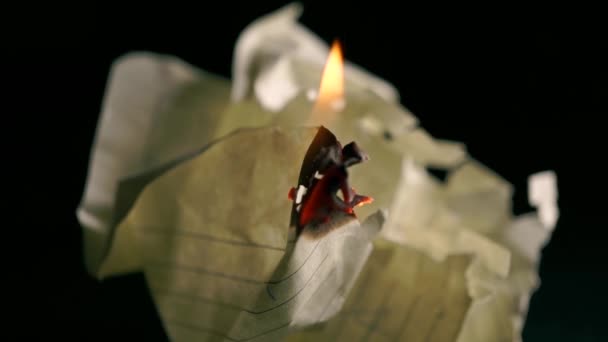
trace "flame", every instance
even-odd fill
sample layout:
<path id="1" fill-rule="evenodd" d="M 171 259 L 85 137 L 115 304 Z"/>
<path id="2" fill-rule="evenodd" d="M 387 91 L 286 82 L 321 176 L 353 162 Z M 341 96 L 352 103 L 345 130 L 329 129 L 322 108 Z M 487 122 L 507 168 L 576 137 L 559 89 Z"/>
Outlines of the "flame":
<path id="1" fill-rule="evenodd" d="M 338 41 L 333 41 L 327 61 L 323 71 L 318 94 L 314 108 L 314 112 L 336 112 L 341 110 L 345 106 L 344 93 L 344 72 L 343 57 L 341 47 Z"/>

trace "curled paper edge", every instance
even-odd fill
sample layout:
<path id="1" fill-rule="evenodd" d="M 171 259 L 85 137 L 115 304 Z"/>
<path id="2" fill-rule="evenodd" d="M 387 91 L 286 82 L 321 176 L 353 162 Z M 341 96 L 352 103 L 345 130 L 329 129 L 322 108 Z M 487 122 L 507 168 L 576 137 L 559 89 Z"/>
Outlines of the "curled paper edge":
<path id="1" fill-rule="evenodd" d="M 552 230 L 557 222 L 559 215 L 559 210 L 557 204 L 558 195 L 557 182 L 557 177 L 554 171 L 545 171 L 531 175 L 528 179 L 528 202 L 533 206 L 537 208 L 539 218 L 544 227 L 550 231 Z"/>
<path id="2" fill-rule="evenodd" d="M 507 277 L 511 263 L 511 253 L 507 248 L 478 232 L 464 228 L 448 232 L 442 230 L 430 229 L 426 226 L 408 227 L 409 231 L 404 231 L 398 218 L 390 215 L 382 232 L 383 236 L 390 241 L 409 246 L 421 251 L 436 261 L 441 262 L 450 255 L 467 254 L 473 255 L 473 260 L 477 259 L 491 272 L 501 277 Z M 412 190 L 405 192 L 403 187 L 416 188 L 418 192 L 433 193 L 431 198 L 425 199 L 427 201 L 437 201 L 437 196 L 443 197 L 444 187 L 433 181 L 427 171 L 420 165 L 410 158 L 403 158 L 400 181 L 390 211 L 402 214 L 404 210 L 416 210 L 420 207 L 411 207 L 414 202 L 409 202 L 405 194 L 411 195 Z M 424 224 L 422 221 L 416 224 Z"/>
<path id="3" fill-rule="evenodd" d="M 559 217 L 559 212 L 557 208 L 557 177 L 554 171 L 546 171 L 529 175 L 528 180 L 528 187 L 529 203 L 539 209 L 537 211 L 516 217 L 504 233 L 503 242 L 510 245 L 510 250 L 527 260 L 531 268 L 528 272 L 534 272 L 531 286 L 523 290 L 519 289 L 519 296 L 515 312 L 511 312 L 512 342 L 522 342 L 521 334 L 525 323 L 531 297 L 540 285 L 537 270 L 541 252 L 550 240 L 551 234 Z M 476 341 L 482 341 L 489 330 L 483 329 L 481 317 L 486 317 L 493 314 L 492 309 L 484 300 L 491 300 L 491 296 L 474 301 L 466 316 L 460 333 L 457 342 L 469 342 L 474 335 Z M 533 229 L 536 228 L 532 239 L 527 229 Z M 547 210 L 548 207 L 549 212 L 545 214 L 545 221 L 543 222 L 542 210 Z"/>
<path id="4" fill-rule="evenodd" d="M 318 66 L 319 72 L 322 68 L 329 52 L 329 46 L 297 21 L 302 12 L 302 6 L 297 3 L 292 3 L 256 20 L 245 28 L 237 40 L 235 49 L 232 69 L 233 77 L 233 85 L 231 97 L 234 102 L 239 102 L 245 98 L 253 91 L 257 99 L 265 109 L 274 112 L 278 112 L 301 91 L 307 91 L 295 80 L 296 74 L 294 69 L 300 63 Z M 345 62 L 345 73 L 346 81 L 354 83 L 375 93 L 386 101 L 395 103 L 399 101 L 399 94 L 395 87 L 386 81 L 349 62 Z M 253 73 L 259 71 L 259 76 Z"/>
<path id="5" fill-rule="evenodd" d="M 116 190 L 121 179 L 149 167 L 141 158 L 146 148 L 146 142 L 144 138 L 162 107 L 168 102 L 179 87 L 200 77 L 202 73 L 178 58 L 146 52 L 132 52 L 119 58 L 112 64 L 102 105 L 102 109 L 92 146 L 84 192 L 76 212 L 76 216 L 83 229 L 85 264 L 90 274 L 96 274 L 109 243 L 111 227 L 116 203 Z"/>
<path id="6" fill-rule="evenodd" d="M 441 261 L 449 255 L 460 254 L 473 254 L 472 264 L 467 268 L 467 287 L 473 303 L 466 315 L 458 341 L 485 341 L 494 333 L 492 329 L 483 328 L 483 324 L 496 324 L 504 318 L 500 312 L 499 303 L 511 295 L 519 304 L 508 308 L 511 318 L 511 330 L 502 332 L 511 334 L 516 341 L 520 338 L 531 295 L 538 287 L 538 279 L 537 270 L 542 248 L 547 244 L 557 218 L 557 187 L 555 172 L 547 171 L 529 176 L 529 186 L 530 204 L 537 207 L 537 211 L 512 218 L 497 235 L 486 236 L 482 233 L 466 229 L 458 232 L 448 231 L 437 231 L 423 227 L 411 230 L 409 235 L 398 228 L 399 220 L 396 216 L 389 216 L 387 225 L 383 228 L 382 236 L 392 241 L 414 247 L 437 261 Z M 414 182 L 410 186 L 427 184 L 427 188 L 419 188 L 430 196 L 436 191 L 440 191 L 437 183 L 423 180 L 429 176 L 426 170 L 409 159 L 403 158 L 401 182 Z M 401 216 L 406 201 L 397 192 L 391 211 Z M 542 210 L 548 210 L 549 219 L 543 221 Z M 486 322 L 484 317 L 493 317 L 499 315 Z M 448 248 L 442 254 L 441 245 Z M 416 208 L 408 206 L 410 211 Z M 515 286 L 507 288 L 503 286 Z"/>

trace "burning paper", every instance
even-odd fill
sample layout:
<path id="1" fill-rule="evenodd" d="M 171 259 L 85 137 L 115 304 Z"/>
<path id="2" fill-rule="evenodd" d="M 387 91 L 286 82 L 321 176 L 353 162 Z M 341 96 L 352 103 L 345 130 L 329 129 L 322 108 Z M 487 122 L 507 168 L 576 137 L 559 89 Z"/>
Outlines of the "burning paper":
<path id="1" fill-rule="evenodd" d="M 336 215 L 343 216 L 347 219 L 355 219 L 354 207 L 370 203 L 374 200 L 369 197 L 356 194 L 354 189 L 349 186 L 347 168 L 368 159 L 367 155 L 362 152 L 354 141 L 343 147 L 332 133 L 323 127 L 320 128 L 307 152 L 301 169 L 297 188 L 291 188 L 289 192 L 289 198 L 294 201 L 290 226 L 295 228 L 297 237 L 302 233 L 317 238 L 321 237 L 334 228 L 339 227 L 335 221 Z M 342 193 L 342 198 L 338 197 L 338 191 Z"/>
<path id="2" fill-rule="evenodd" d="M 519 340 L 530 295 L 539 284 L 536 272 L 540 250 L 549 238 L 557 217 L 555 174 L 548 172 L 530 177 L 530 201 L 540 212 L 513 218 L 511 214 L 511 185 L 468 156 L 463 144 L 435 139 L 417 125 L 417 119 L 399 104 L 397 92 L 390 84 L 347 62 L 343 66 L 335 44 L 324 74 L 323 69 L 330 47 L 296 22 L 300 8 L 292 4 L 255 22 L 243 32 L 236 45 L 232 82 L 196 69 L 174 58 L 146 53 L 126 55 L 113 66 L 93 150 L 87 186 L 77 215 L 84 229 L 85 257 L 90 273 L 100 278 L 131 272 L 144 272 L 167 333 L 173 341 L 208 340 L 325 340 L 484 341 Z M 443 184 L 426 172 L 426 167 L 447 170 L 448 180 Z M 365 159 L 368 154 L 372 160 L 349 170 L 347 179 L 346 167 Z M 315 147 L 320 136 L 330 143 Z M 337 139 L 357 144 L 338 145 Z"/>
<path id="3" fill-rule="evenodd" d="M 309 324 L 320 316 L 311 313 L 323 306 L 328 317 L 336 312 L 348 289 L 371 250 L 370 238 L 379 230 L 382 219 L 373 217 L 361 226 L 355 217 L 333 212 L 327 225 L 339 226 L 338 230 L 322 239 L 296 239 L 288 234 L 287 226 L 290 203 L 284 198 L 291 179 L 297 179 L 297 170 L 317 130 L 313 128 L 260 128 L 240 130 L 209 145 L 205 150 L 163 173 L 146 186 L 115 231 L 112 245 L 98 272 L 100 277 L 134 271 L 144 271 L 151 291 L 170 336 L 175 340 L 189 339 L 197 335 L 206 338 L 244 339 L 270 334 L 275 337 L 285 335 L 288 329 Z"/>

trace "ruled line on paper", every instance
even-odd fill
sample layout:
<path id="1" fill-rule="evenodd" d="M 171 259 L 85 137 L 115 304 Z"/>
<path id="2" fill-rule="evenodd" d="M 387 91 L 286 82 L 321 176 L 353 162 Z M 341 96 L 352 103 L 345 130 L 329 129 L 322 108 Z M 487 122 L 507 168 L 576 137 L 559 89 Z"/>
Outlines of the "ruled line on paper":
<path id="1" fill-rule="evenodd" d="M 348 313 L 344 312 L 340 312 L 334 319 L 341 321 L 340 326 L 342 329 L 344 326 L 346 321 L 352 320 L 365 326 L 368 327 L 372 322 L 366 320 L 361 318 L 360 314 L 365 311 L 359 312 L 350 312 Z M 389 338 L 390 336 L 389 332 L 386 331 L 377 327 L 374 327 L 373 330 L 374 333 L 386 338 Z M 391 310 L 379 310 L 383 315 L 389 312 Z M 375 312 L 370 310 L 369 313 L 374 314 Z M 335 339 L 338 340 L 340 339 Z"/>
<path id="2" fill-rule="evenodd" d="M 250 337 L 243 339 L 238 339 L 231 337 L 225 333 L 209 328 L 205 327 L 201 327 L 196 325 L 182 322 L 169 318 L 165 318 L 165 323 L 180 327 L 213 335 L 232 341 L 239 342 L 243 342 L 251 340 L 271 333 L 284 328 L 288 327 L 291 321 L 283 324 L 277 327 L 271 329 Z"/>
<path id="3" fill-rule="evenodd" d="M 311 298 L 315 298 L 316 297 L 318 292 L 322 290 L 327 281 L 333 276 L 330 272 L 319 284 L 317 288 L 313 293 L 311 297 Z M 338 290 L 335 291 L 335 292 L 326 303 L 323 310 L 319 316 L 319 320 L 316 322 L 320 322 L 320 320 L 324 315 L 326 311 L 330 305 Z M 307 305 L 307 304 L 310 300 L 304 304 L 302 305 Z"/>
<path id="4" fill-rule="evenodd" d="M 363 285 L 359 285 L 357 289 L 357 295 L 353 298 L 359 298 L 362 294 L 361 292 L 365 291 L 369 282 L 373 279 L 375 279 L 372 275 L 368 275 L 367 271 L 365 274 L 364 272 L 365 278 L 361 281 Z M 334 333 L 334 340 L 338 341 L 344 330 L 345 323 L 341 323 L 337 328 L 337 332 Z"/>
<path id="5" fill-rule="evenodd" d="M 344 316 L 344 317 L 340 319 L 354 319 L 358 320 L 358 321 L 366 324 L 371 323 L 362 318 L 368 316 L 368 315 L 373 316 L 374 314 L 377 310 L 357 309 L 354 310 L 344 311 L 340 311 L 340 316 Z M 389 309 L 384 309 L 386 310 L 379 310 L 384 314 L 385 314 L 391 311 L 393 311 Z"/>
<path id="6" fill-rule="evenodd" d="M 166 324 L 190 330 L 200 334 L 200 333 L 204 333 L 210 335 L 216 336 L 220 338 L 225 339 L 232 341 L 239 341 L 234 339 L 219 331 L 209 328 L 199 326 L 178 321 L 173 319 L 165 318 L 164 321 Z"/>
<path id="7" fill-rule="evenodd" d="M 433 319 L 430 327 L 424 340 L 425 341 L 429 341 L 433 335 L 435 325 L 443 318 L 443 304 L 446 299 L 445 292 L 442 292 L 442 295 L 440 299 L 440 306 L 436 310 L 435 314 L 433 315 Z M 447 261 L 446 262 L 446 268 L 445 275 L 441 282 L 441 288 L 445 288 L 449 280 L 451 273 L 452 263 Z"/>
<path id="8" fill-rule="evenodd" d="M 407 325 L 407 322 L 412 315 L 411 313 L 415 311 L 414 309 L 419 300 L 423 298 L 433 291 L 433 289 L 426 288 L 427 291 L 425 291 L 416 296 L 414 303 L 409 307 L 406 316 L 407 321 L 404 321 L 399 332 L 396 336 L 396 341 L 400 340 L 402 335 L 405 333 L 405 329 Z M 425 341 L 432 337 L 432 329 L 436 323 L 437 319 L 442 317 L 441 306 L 439 309 L 435 309 L 436 313 L 432 316 L 433 320 L 429 329 L 426 333 L 425 337 Z M 440 279 L 439 289 L 444 288 L 450 274 L 451 266 L 450 262 L 446 262 L 447 270 L 442 272 L 442 276 Z M 443 295 L 440 299 L 440 305 L 444 298 L 444 297 Z M 420 267 L 420 258 L 418 264 Z M 419 268 L 417 268 L 418 273 Z"/>
<path id="9" fill-rule="evenodd" d="M 367 291 L 366 290 L 370 281 L 375 278 L 367 273 L 363 273 L 363 269 L 362 272 L 362 277 L 364 274 L 365 278 L 361 280 L 361 283 L 356 290 L 357 290 L 357 295 L 354 297 L 352 298 L 358 298 L 364 295 L 365 294 L 361 292 Z"/>
<path id="10" fill-rule="evenodd" d="M 333 300 L 337 293 L 338 289 L 336 289 L 336 292 L 332 295 L 330 300 L 328 300 L 323 309 L 319 317 L 319 320 L 316 322 L 320 322 L 321 320 L 325 315 Z M 317 289 L 313 294 L 313 296 L 314 298 L 319 290 L 320 292 L 320 290 L 325 283 L 331 276 L 332 275 L 328 275 L 325 280 L 321 283 Z"/>
<path id="11" fill-rule="evenodd" d="M 443 319 L 444 314 L 444 310 L 443 306 L 446 299 L 446 292 L 442 292 L 441 299 L 439 303 L 440 305 L 439 307 L 433 316 L 433 320 L 430 327 L 426 337 L 423 341 L 430 341 L 433 336 L 435 330 L 435 326 Z M 445 275 L 441 282 L 441 288 L 445 288 L 450 278 L 452 271 L 452 263 L 446 260 L 446 265 L 447 269 L 444 273 Z"/>
<path id="12" fill-rule="evenodd" d="M 295 271 L 288 275 L 283 278 L 276 280 L 269 280 L 267 283 L 271 285 L 276 284 L 278 284 L 288 279 L 300 271 L 300 270 L 308 261 L 312 255 L 313 255 L 317 248 L 320 243 L 320 241 L 318 241 L 314 246 L 308 255 L 302 263 Z"/>
<path id="13" fill-rule="evenodd" d="M 373 332 L 375 332 L 378 323 L 380 319 L 383 315 L 383 313 L 387 311 L 386 306 L 388 300 L 393 293 L 396 286 L 397 282 L 393 281 L 388 287 L 388 291 L 386 291 L 378 307 L 374 312 L 374 316 L 370 323 L 367 325 L 366 334 L 362 337 L 361 341 L 367 341 Z"/>
<path id="14" fill-rule="evenodd" d="M 400 328 L 396 335 L 395 341 L 399 341 L 401 336 L 403 335 L 405 328 L 410 319 L 412 315 L 413 310 L 416 306 L 419 300 L 422 296 L 423 295 L 418 295 L 413 299 L 411 304 L 409 305 L 408 306 L 407 310 L 404 315 L 403 319 L 400 325 Z"/>
<path id="15" fill-rule="evenodd" d="M 188 237 L 194 239 L 217 243 L 239 246 L 272 250 L 285 252 L 285 248 L 251 242 L 245 241 L 234 240 L 223 238 L 218 237 L 207 234 L 186 230 L 179 229 L 173 230 L 153 228 L 145 228 L 137 231 L 144 234 L 172 235 Z"/>
<path id="16" fill-rule="evenodd" d="M 231 309 L 237 311 L 251 312 L 253 310 L 229 303 L 219 301 L 196 295 L 174 291 L 162 288 L 150 288 L 150 289 L 154 296 L 174 297 L 179 298 L 189 299 L 201 302 L 212 305 L 226 308 Z"/>
<path id="17" fill-rule="evenodd" d="M 182 265 L 175 263 L 164 263 L 153 261 L 147 261 L 147 267 L 153 269 L 164 269 L 170 271 L 176 271 L 194 273 L 199 274 L 203 274 L 208 276 L 217 277 L 223 278 L 239 282 L 255 284 L 267 284 L 267 282 L 262 281 L 254 279 L 242 277 L 237 275 L 228 274 L 220 272 L 208 270 L 203 268 L 190 266 Z"/>
<path id="18" fill-rule="evenodd" d="M 425 342 L 430 341 L 430 340 L 433 335 L 434 329 L 438 322 L 439 321 L 442 319 L 443 315 L 443 307 L 439 307 L 441 308 L 437 309 L 435 315 L 433 316 L 433 320 L 430 328 L 425 339 L 424 340 Z"/>
<path id="19" fill-rule="evenodd" d="M 308 285 L 312 279 L 327 259 L 328 255 L 327 254 L 312 273 L 303 286 L 299 289 L 291 297 L 280 303 L 270 308 L 258 311 L 237 306 L 230 304 L 212 300 L 201 296 L 179 293 L 168 290 L 163 289 L 158 292 L 157 293 L 158 289 L 152 291 L 156 294 L 171 296 L 180 297 L 190 298 L 195 300 L 204 302 L 212 305 L 223 306 L 242 311 L 251 314 L 256 315 L 265 313 L 276 309 L 288 303 L 296 298 Z"/>
<path id="20" fill-rule="evenodd" d="M 174 269 L 180 271 L 196 273 L 219 277 L 237 281 L 256 284 L 277 285 L 285 281 L 290 278 L 301 270 L 305 264 L 307 264 L 310 258 L 314 253 L 319 243 L 317 243 L 302 263 L 295 271 L 283 278 L 278 280 L 263 281 L 255 279 L 247 278 L 232 274 L 228 274 L 199 267 L 184 265 L 176 263 L 168 263 L 152 260 L 148 260 L 146 263 L 148 267 L 155 268 Z"/>
<path id="21" fill-rule="evenodd" d="M 164 320 L 167 324 L 176 326 L 212 335 L 232 341 L 238 341 L 242 342 L 252 340 L 274 332 L 287 327 L 291 324 L 291 321 L 282 324 L 276 327 L 267 330 L 246 338 L 240 339 L 230 336 L 228 332 L 224 332 L 205 327 L 199 326 L 195 324 L 188 323 L 177 320 L 174 318 L 166 318 L 165 316 Z M 292 300 L 304 290 L 315 276 L 318 271 L 325 263 L 329 256 L 327 253 L 323 260 L 319 264 L 307 281 L 296 294 L 284 302 L 272 308 L 263 311 L 266 312 L 273 310 L 283 305 Z M 256 314 L 264 313 L 262 312 L 257 312 Z M 328 278 L 327 276 L 324 280 Z"/>
<path id="22" fill-rule="evenodd" d="M 399 341 L 401 336 L 405 333 L 405 328 L 409 322 L 410 318 L 411 318 L 415 308 L 419 301 L 423 296 L 423 294 L 417 294 L 408 306 L 403 319 L 400 325 L 400 327 L 395 337 L 395 341 Z M 416 259 L 415 265 L 414 272 L 412 272 L 412 278 L 416 280 L 419 276 L 422 265 L 423 260 L 419 255 Z"/>

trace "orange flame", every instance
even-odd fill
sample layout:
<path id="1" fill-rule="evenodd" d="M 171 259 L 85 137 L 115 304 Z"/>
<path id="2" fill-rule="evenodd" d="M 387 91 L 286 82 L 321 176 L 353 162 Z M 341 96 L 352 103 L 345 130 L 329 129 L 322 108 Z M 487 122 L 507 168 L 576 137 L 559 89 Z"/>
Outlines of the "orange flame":
<path id="1" fill-rule="evenodd" d="M 340 45 L 338 41 L 333 41 L 327 61 L 323 71 L 318 94 L 314 108 L 314 112 L 336 112 L 341 110 L 344 106 L 344 72 L 343 57 Z"/>

